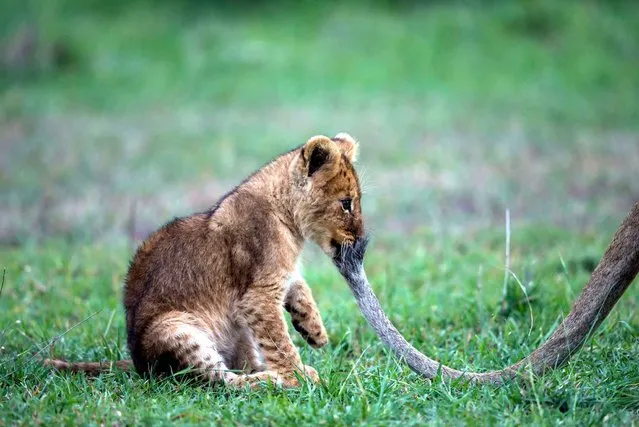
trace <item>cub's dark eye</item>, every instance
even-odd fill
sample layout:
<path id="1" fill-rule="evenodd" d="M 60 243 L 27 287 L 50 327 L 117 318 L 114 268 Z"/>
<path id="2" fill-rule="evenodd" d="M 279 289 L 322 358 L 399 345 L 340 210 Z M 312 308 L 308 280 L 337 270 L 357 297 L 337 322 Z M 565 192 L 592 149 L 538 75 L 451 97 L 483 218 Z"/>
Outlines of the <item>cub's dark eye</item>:
<path id="1" fill-rule="evenodd" d="M 341 199 L 341 203 L 343 210 L 350 213 L 352 210 L 352 200 L 351 198 Z"/>

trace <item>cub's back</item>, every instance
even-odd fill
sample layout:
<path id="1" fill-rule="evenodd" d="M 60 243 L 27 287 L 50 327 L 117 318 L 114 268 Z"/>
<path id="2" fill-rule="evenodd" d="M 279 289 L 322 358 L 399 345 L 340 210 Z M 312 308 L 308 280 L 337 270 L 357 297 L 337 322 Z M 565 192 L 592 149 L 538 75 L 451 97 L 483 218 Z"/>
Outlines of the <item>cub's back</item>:
<path id="1" fill-rule="evenodd" d="M 162 227 L 146 239 L 138 249 L 130 265 L 124 287 L 124 305 L 127 312 L 127 320 L 134 318 L 149 305 L 156 305 L 156 310 L 169 309 L 180 309 L 191 300 L 192 294 L 196 290 L 206 271 L 206 263 L 216 259 L 210 255 L 204 256 L 203 249 L 211 244 L 212 235 L 206 232 L 209 214 L 197 214 L 183 218 L 177 218 Z"/>
<path id="2" fill-rule="evenodd" d="M 142 323 L 162 312 L 174 310 L 187 311 L 217 311 L 227 309 L 232 299 L 241 295 L 257 276 L 265 271 L 272 262 L 269 257 L 279 254 L 283 246 L 276 219 L 269 205 L 261 197 L 242 193 L 225 200 L 223 209 L 176 219 L 162 227 L 148 238 L 139 248 L 131 263 L 125 283 L 124 302 L 129 328 L 135 322 Z"/>

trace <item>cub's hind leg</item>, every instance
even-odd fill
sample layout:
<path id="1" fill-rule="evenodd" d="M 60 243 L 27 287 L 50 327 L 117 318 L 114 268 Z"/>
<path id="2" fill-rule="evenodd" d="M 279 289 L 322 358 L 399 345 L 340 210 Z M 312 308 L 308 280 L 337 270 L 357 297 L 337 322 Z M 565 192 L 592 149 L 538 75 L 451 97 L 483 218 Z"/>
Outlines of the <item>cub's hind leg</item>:
<path id="1" fill-rule="evenodd" d="M 240 375 L 231 371 L 218 350 L 212 333 L 199 318 L 189 313 L 177 312 L 171 312 L 158 317 L 147 330 L 143 342 L 151 371 L 162 374 L 174 372 L 187 368 L 193 368 L 196 373 L 212 383 L 224 383 L 232 387 L 243 387 L 248 384 L 252 387 L 256 387 L 264 382 L 281 383 L 276 373 L 268 371 L 247 375 Z"/>
<path id="2" fill-rule="evenodd" d="M 217 350 L 212 333 L 200 319 L 192 314 L 181 312 L 168 312 L 155 319 L 148 328 L 142 341 L 150 371 L 159 374 L 170 374 L 186 368 L 193 368 L 195 372 L 212 382 L 227 382 L 238 376 L 228 369 L 221 354 Z"/>

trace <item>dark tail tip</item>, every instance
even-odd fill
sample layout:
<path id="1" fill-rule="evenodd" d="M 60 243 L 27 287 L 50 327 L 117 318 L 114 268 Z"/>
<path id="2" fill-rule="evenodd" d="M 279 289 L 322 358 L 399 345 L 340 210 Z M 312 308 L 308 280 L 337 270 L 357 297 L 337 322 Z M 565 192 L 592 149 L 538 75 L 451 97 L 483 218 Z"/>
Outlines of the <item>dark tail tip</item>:
<path id="1" fill-rule="evenodd" d="M 340 247 L 333 258 L 333 261 L 343 276 L 348 277 L 359 272 L 363 264 L 363 261 L 369 241 L 369 237 L 365 236 L 355 241 L 352 245 Z"/>

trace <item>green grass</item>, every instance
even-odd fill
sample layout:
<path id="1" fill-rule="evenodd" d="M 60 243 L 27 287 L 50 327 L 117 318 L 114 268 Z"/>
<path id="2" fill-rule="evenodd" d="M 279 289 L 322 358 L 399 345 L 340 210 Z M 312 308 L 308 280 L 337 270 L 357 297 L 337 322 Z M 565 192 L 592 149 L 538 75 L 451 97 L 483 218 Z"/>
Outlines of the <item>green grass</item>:
<path id="1" fill-rule="evenodd" d="M 304 360 L 317 368 L 324 382 L 297 390 L 227 391 L 172 380 L 152 381 L 118 371 L 95 378 L 54 373 L 40 367 L 39 357 L 52 355 L 71 360 L 115 360 L 127 356 L 120 287 L 132 252 L 126 237 L 132 218 L 139 233 L 150 231 L 172 217 L 204 208 L 254 169 L 314 134 L 347 131 L 360 139 L 366 223 L 374 239 L 366 261 L 370 280 L 392 320 L 413 344 L 431 356 L 460 369 L 494 370 L 519 359 L 541 343 L 569 310 L 616 227 L 638 195 L 639 9 L 631 2 L 439 2 L 393 6 L 373 3 L 236 6 L 212 6 L 200 1 L 37 1 L 0 3 L 0 37 L 7 42 L 22 22 L 34 23 L 44 36 L 40 50 L 54 39 L 69 47 L 72 60 L 69 66 L 0 71 L 0 268 L 6 268 L 6 281 L 0 297 L 0 424 L 209 424 L 213 422 L 248 424 L 597 424 L 630 425 L 639 423 L 638 294 L 633 285 L 594 337 L 565 368 L 522 386 L 513 384 L 498 388 L 420 379 L 383 348 L 361 316 L 346 285 L 326 258 L 311 249 L 306 255 L 305 270 L 328 329 L 330 344 L 322 351 L 312 351 L 295 335 Z M 508 315 L 499 316 L 504 270 L 504 209 L 513 216 L 511 270 L 527 291 L 523 293 L 514 277 L 510 278 Z"/>
<path id="2" fill-rule="evenodd" d="M 116 371 L 91 380 L 85 376 L 53 373 L 40 366 L 38 357 L 53 355 L 75 360 L 115 360 L 126 356 L 124 320 L 120 302 L 120 286 L 130 252 L 125 246 L 79 245 L 52 242 L 3 253 L 8 277 L 2 297 L 2 399 L 4 423 L 25 422 L 129 423 L 190 422 L 338 424 L 367 423 L 379 424 L 472 422 L 495 423 L 549 423 L 588 424 L 597 423 L 626 424 L 637 421 L 639 373 L 635 359 L 639 347 L 636 338 L 639 326 L 636 291 L 625 296 L 600 330 L 566 368 L 522 386 L 511 384 L 499 388 L 420 379 L 384 350 L 360 315 L 346 286 L 326 261 L 310 252 L 306 270 L 331 338 L 327 348 L 314 352 L 295 334 L 303 359 L 317 368 L 324 381 L 320 385 L 291 390 L 266 389 L 258 392 L 217 390 L 173 380 L 155 381 Z M 375 241 L 366 264 L 372 281 L 389 315 L 413 344 L 444 362 L 465 369 L 495 369 L 517 360 L 538 345 L 570 306 L 589 274 L 586 265 L 604 246 L 605 237 L 589 235 L 577 238 L 565 232 L 548 232 L 538 239 L 531 235 L 526 244 L 514 234 L 512 270 L 528 288 L 532 304 L 515 304 L 508 318 L 497 317 L 503 274 L 499 237 L 482 234 L 473 239 L 440 239 L 425 230 L 401 245 L 391 241 Z M 69 330 L 35 358 L 34 352 L 52 338 Z M 536 230 L 521 230 L 522 237 Z M 92 315 L 86 322 L 73 326 Z"/>

